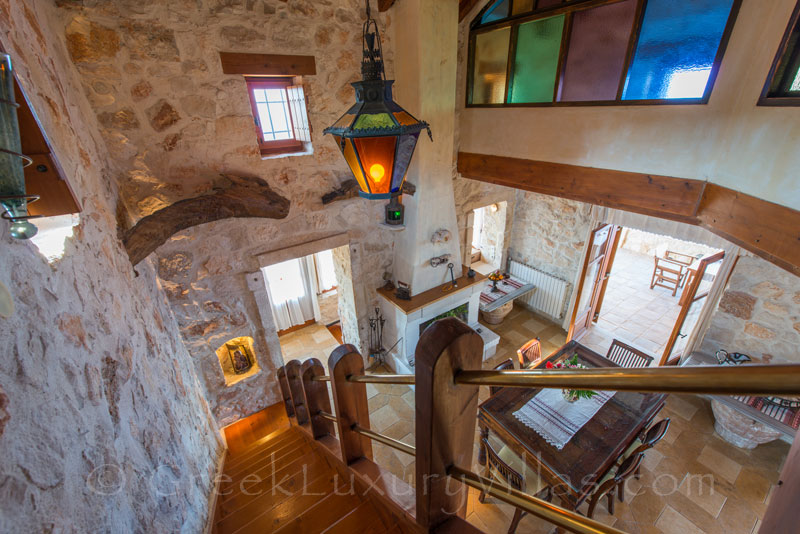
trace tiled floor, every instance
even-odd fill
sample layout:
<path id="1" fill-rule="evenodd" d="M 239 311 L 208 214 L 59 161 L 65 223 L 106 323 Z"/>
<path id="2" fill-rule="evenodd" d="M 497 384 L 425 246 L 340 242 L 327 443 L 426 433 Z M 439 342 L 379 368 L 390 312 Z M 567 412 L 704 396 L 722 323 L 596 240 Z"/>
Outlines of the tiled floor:
<path id="1" fill-rule="evenodd" d="M 653 258 L 623 249 L 618 249 L 601 309 L 598 321 L 580 341 L 601 354 L 607 353 L 613 339 L 619 339 L 655 357 L 654 366 L 664 351 L 680 309 L 678 302 L 682 289 L 673 297 L 671 290 L 657 286 L 650 290 L 650 282 L 653 271 Z"/>
<path id="2" fill-rule="evenodd" d="M 340 344 L 327 328 L 324 325 L 317 323 L 278 337 L 284 361 L 287 362 L 293 359 L 297 359 L 303 361 L 312 357 L 318 358 L 326 368 L 329 355 Z"/>

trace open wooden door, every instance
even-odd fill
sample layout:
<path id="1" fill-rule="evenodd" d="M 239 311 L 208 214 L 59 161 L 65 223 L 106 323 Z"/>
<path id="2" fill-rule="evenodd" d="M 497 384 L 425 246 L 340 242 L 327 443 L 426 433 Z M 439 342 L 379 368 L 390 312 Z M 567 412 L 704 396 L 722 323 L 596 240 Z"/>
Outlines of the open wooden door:
<path id="1" fill-rule="evenodd" d="M 586 333 L 592 322 L 596 321 L 608 281 L 620 234 L 620 227 L 604 223 L 592 232 L 588 252 L 586 256 L 579 284 L 577 288 L 577 298 L 567 340 L 578 340 Z"/>
<path id="2" fill-rule="evenodd" d="M 725 253 L 721 251 L 701 259 L 693 274 L 689 279 L 680 298 L 681 308 L 673 330 L 667 343 L 665 351 L 658 365 L 663 365 L 668 361 L 680 358 L 683 354 L 690 333 L 696 324 L 714 282 L 720 269 Z"/>

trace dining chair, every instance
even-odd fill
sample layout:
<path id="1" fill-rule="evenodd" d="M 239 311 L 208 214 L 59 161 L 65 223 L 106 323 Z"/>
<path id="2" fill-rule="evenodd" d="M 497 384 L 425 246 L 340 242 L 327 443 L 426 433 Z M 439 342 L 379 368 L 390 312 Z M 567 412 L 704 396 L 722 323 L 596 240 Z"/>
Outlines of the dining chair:
<path id="1" fill-rule="evenodd" d="M 624 460 L 621 465 L 614 470 L 614 466 L 609 470 L 607 474 L 598 481 L 597 488 L 590 498 L 587 517 L 591 518 L 598 503 L 603 496 L 607 496 L 607 505 L 609 514 L 614 515 L 614 491 L 615 489 L 618 497 L 622 502 L 624 493 L 625 481 L 639 469 L 644 457 L 643 453 L 630 456 Z"/>
<path id="2" fill-rule="evenodd" d="M 549 502 L 552 498 L 552 488 L 535 472 L 526 467 L 526 463 L 505 445 L 497 453 L 486 438 L 481 438 L 481 446 L 485 451 L 486 462 L 485 466 L 487 473 L 487 478 L 491 478 L 512 488 Z M 521 518 L 527 513 L 516 507 L 514 516 L 508 530 L 508 534 L 514 534 Z M 486 496 L 485 492 L 481 492 L 479 496 L 479 502 L 483 503 Z"/>
<path id="3" fill-rule="evenodd" d="M 539 338 L 534 338 L 526 343 L 521 347 L 517 351 L 518 358 L 520 369 L 523 369 L 536 366 L 542 360 L 541 345 Z"/>
<path id="4" fill-rule="evenodd" d="M 655 446 L 663 438 L 667 432 L 670 424 L 670 418 L 665 418 L 651 426 L 632 442 L 618 460 L 617 465 L 620 465 L 626 458 L 640 453 L 644 453 Z M 634 474 L 638 480 L 640 476 L 640 466 Z"/>
<path id="5" fill-rule="evenodd" d="M 509 358 L 494 367 L 493 370 L 513 370 L 513 359 Z M 490 386 L 490 395 L 494 395 L 504 387 L 502 386 Z"/>
<path id="6" fill-rule="evenodd" d="M 606 356 L 606 358 L 622 367 L 634 368 L 643 367 L 648 367 L 655 358 L 639 350 L 616 339 L 614 339 Z"/>

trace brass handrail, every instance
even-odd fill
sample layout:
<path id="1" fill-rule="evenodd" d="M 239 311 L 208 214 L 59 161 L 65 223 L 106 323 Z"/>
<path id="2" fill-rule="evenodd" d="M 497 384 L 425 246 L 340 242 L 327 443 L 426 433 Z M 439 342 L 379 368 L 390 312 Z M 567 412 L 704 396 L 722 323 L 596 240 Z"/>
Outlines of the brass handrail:
<path id="1" fill-rule="evenodd" d="M 512 387 L 532 387 L 651 392 L 709 394 L 800 395 L 800 365 L 744 365 L 736 366 L 629 368 L 606 368 L 561 370 L 551 369 L 495 371 L 464 370 L 456 374 L 455 383 L 460 384 Z"/>
<path id="2" fill-rule="evenodd" d="M 321 410 L 316 414 L 322 418 L 335 422 L 339 421 L 337 417 L 327 412 Z"/>
<path id="3" fill-rule="evenodd" d="M 580 534 L 625 534 L 624 532 L 579 514 L 517 490 L 495 481 L 480 476 L 455 466 L 451 466 L 447 469 L 447 474 L 465 484 L 512 505 L 555 525 Z"/>
<path id="4" fill-rule="evenodd" d="M 330 382 L 330 378 L 329 376 L 325 376 L 319 375 L 320 376 L 315 376 L 311 377 L 312 382 L 313 381 L 324 382 Z"/>
<path id="5" fill-rule="evenodd" d="M 639 368 L 603 368 L 563 370 L 547 369 L 496 371 L 492 370 L 463 370 L 456 375 L 455 382 L 459 384 L 511 387 L 571 388 L 577 389 L 675 393 L 716 394 L 724 395 L 739 394 L 762 395 L 800 395 L 800 365 L 747 365 L 743 366 L 707 366 Z M 353 375 L 348 377 L 348 382 L 415 385 L 415 376 L 408 374 L 388 375 Z M 312 380 L 331 381 L 329 376 L 315 376 Z"/>
<path id="6" fill-rule="evenodd" d="M 410 455 L 416 456 L 416 448 L 403 442 L 373 431 L 372 430 L 363 428 L 356 424 L 353 427 L 353 431 L 370 438 L 383 444 Z"/>

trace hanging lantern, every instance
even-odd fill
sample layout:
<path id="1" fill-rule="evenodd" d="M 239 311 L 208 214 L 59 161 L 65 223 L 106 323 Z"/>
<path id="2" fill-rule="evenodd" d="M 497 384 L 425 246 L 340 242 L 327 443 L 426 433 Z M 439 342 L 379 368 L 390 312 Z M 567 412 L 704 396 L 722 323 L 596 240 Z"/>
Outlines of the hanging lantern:
<path id="1" fill-rule="evenodd" d="M 12 237 L 19 239 L 28 239 L 37 234 L 37 228 L 27 220 L 35 217 L 28 215 L 27 204 L 38 199 L 38 196 L 26 195 L 23 160 L 28 164 L 32 163 L 31 159 L 21 154 L 21 144 L 14 90 L 14 82 L 10 56 L 0 53 L 0 211 L 2 218 L 11 221 L 10 233 Z"/>
<path id="2" fill-rule="evenodd" d="M 432 140 L 429 124 L 419 121 L 392 100 L 392 85 L 394 81 L 385 79 L 381 42 L 378 28 L 375 20 L 371 18 L 369 0 L 366 0 L 367 19 L 363 26 L 362 42 L 363 56 L 361 71 L 363 80 L 351 84 L 355 89 L 356 103 L 332 126 L 325 129 L 324 133 L 333 135 L 360 188 L 360 196 L 370 199 L 386 199 L 402 194 L 402 186 L 421 131 L 426 129 Z"/>

